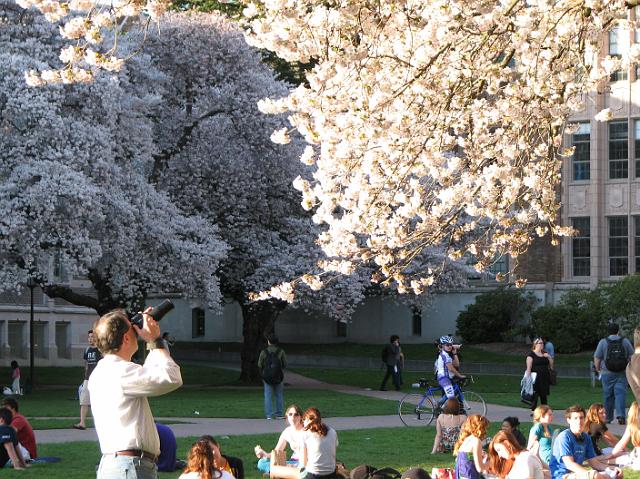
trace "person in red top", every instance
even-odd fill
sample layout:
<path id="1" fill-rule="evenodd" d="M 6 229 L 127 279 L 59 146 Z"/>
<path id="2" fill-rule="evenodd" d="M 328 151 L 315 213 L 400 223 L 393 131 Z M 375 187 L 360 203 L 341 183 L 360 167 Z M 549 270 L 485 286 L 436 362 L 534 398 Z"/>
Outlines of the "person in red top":
<path id="1" fill-rule="evenodd" d="M 26 418 L 18 412 L 19 408 L 18 402 L 13 397 L 7 397 L 2 400 L 2 406 L 10 410 L 13 414 L 13 418 L 10 425 L 17 431 L 18 442 L 28 451 L 31 459 L 37 458 L 37 450 L 35 436 L 32 427 Z"/>

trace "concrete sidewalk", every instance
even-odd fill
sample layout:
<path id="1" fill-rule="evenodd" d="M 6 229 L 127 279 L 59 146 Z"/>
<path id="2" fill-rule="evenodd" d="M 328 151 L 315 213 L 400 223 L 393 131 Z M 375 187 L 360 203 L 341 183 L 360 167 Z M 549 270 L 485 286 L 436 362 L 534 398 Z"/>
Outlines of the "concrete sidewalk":
<path id="1" fill-rule="evenodd" d="M 385 427 L 404 427 L 396 412 L 398 402 L 407 392 L 380 391 L 341 385 L 332 385 L 287 371 L 286 376 L 286 386 L 300 388 L 330 390 L 348 394 L 355 394 L 389 401 L 389 415 L 379 416 L 325 417 L 326 422 L 336 430 L 365 429 Z M 177 437 L 199 436 L 205 434 L 217 436 L 232 435 L 243 435 L 281 432 L 285 426 L 284 421 L 259 419 L 173 417 L 175 418 L 156 418 L 159 422 L 175 420 L 185 424 L 172 424 L 171 427 Z M 94 428 L 81 431 L 70 428 L 68 429 L 41 430 L 35 431 L 37 443 L 59 443 L 79 441 L 98 441 Z M 522 422 L 531 422 L 530 409 L 524 408 L 487 404 L 487 418 L 493 422 L 501 422 L 506 416 L 515 416 Z M 619 437 L 624 431 L 624 427 L 617 424 L 609 424 L 609 430 Z M 566 426 L 563 411 L 556 411 L 554 423 Z M 76 418 L 69 418 L 70 426 Z"/>

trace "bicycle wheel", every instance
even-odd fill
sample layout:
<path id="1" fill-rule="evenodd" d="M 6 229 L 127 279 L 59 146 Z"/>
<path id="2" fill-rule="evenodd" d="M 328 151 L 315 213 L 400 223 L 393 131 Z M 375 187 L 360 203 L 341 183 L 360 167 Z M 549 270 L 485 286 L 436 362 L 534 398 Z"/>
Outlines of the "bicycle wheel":
<path id="1" fill-rule="evenodd" d="M 418 393 L 408 393 L 400 400 L 398 408 L 398 413 L 401 420 L 405 425 L 410 427 L 421 426 L 427 426 L 432 422 L 436 414 L 434 403 L 431 397 Z"/>
<path id="2" fill-rule="evenodd" d="M 461 413 L 469 416 L 475 414 L 477 414 L 485 416 L 487 411 L 486 403 L 482 397 L 478 394 L 472 391 L 466 390 L 463 393 L 464 397 L 464 401 L 461 408 Z"/>

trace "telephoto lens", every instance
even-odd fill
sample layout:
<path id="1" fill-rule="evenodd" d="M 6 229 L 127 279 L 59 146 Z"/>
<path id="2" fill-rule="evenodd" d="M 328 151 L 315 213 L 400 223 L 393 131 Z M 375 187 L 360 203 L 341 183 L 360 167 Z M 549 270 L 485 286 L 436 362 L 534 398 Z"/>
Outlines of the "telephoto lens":
<path id="1" fill-rule="evenodd" d="M 152 317 L 154 320 L 159 321 L 170 311 L 176 306 L 168 299 L 163 301 L 157 306 L 151 309 L 151 311 L 147 314 Z M 142 329 L 144 324 L 143 313 L 138 313 L 129 319 L 132 325 L 136 325 L 138 328 Z"/>

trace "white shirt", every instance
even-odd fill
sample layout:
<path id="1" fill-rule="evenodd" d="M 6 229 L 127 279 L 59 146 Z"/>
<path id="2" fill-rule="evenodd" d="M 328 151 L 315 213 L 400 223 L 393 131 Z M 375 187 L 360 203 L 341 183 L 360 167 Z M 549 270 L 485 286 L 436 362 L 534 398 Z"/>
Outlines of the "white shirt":
<path id="1" fill-rule="evenodd" d="M 321 436 L 317 433 L 309 431 L 305 431 L 304 438 L 304 442 L 307 452 L 307 462 L 305 466 L 305 470 L 312 474 L 321 475 L 327 475 L 333 473 L 336 467 L 336 450 L 338 443 L 337 432 L 333 429 L 329 427 L 326 436 Z"/>
<path id="2" fill-rule="evenodd" d="M 304 438 L 305 432 L 303 429 L 299 430 L 296 430 L 295 427 L 290 425 L 282 432 L 278 442 L 281 440 L 287 441 L 293 453 L 290 459 L 297 460 L 301 457 L 302 449 L 304 446 Z"/>
<path id="3" fill-rule="evenodd" d="M 451 357 L 446 351 L 441 351 L 438 355 L 434 365 L 436 373 L 438 379 L 444 377 L 450 378 L 451 376 L 450 372 L 447 365 L 453 362 Z"/>
<path id="4" fill-rule="evenodd" d="M 165 394 L 174 390 L 183 385 L 179 366 L 167 355 L 160 351 L 152 350 L 148 355 L 143 366 L 125 360 L 113 354 L 107 354 L 97 365 L 89 379 L 89 389 L 92 400 L 92 412 L 102 454 L 109 454 L 128 449 L 140 449 L 156 455 L 160 454 L 160 442 L 147 397 Z"/>
<path id="5" fill-rule="evenodd" d="M 512 467 L 506 477 L 508 479 L 544 479 L 543 467 L 540 459 L 533 455 L 527 450 L 521 452 L 517 455 Z"/>
<path id="6" fill-rule="evenodd" d="M 192 471 L 193 472 L 184 473 L 178 477 L 180 479 L 201 479 L 200 473 Z M 234 476 L 227 471 L 218 471 L 221 475 L 217 473 L 213 475 L 214 479 L 235 479 Z"/>

